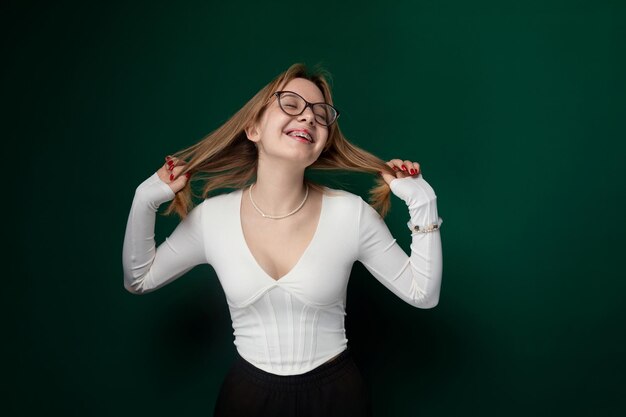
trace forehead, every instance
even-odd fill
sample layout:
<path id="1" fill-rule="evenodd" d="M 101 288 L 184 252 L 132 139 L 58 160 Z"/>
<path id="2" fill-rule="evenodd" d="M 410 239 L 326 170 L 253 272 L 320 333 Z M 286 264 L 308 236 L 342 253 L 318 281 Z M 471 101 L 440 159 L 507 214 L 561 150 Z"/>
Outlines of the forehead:
<path id="1" fill-rule="evenodd" d="M 287 83 L 282 89 L 283 90 L 292 91 L 298 94 L 310 102 L 323 102 L 325 101 L 322 93 L 320 89 L 312 82 L 306 79 L 300 78 L 294 78 Z"/>

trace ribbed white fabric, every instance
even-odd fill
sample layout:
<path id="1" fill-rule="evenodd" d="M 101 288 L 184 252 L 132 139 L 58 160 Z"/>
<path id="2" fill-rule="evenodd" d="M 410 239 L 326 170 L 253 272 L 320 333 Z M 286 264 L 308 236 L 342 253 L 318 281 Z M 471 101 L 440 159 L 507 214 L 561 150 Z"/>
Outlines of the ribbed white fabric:
<path id="1" fill-rule="evenodd" d="M 319 222 L 313 238 L 297 263 L 288 273 L 276 281 L 259 266 L 246 244 L 240 221 L 242 189 L 208 198 L 194 208 L 157 249 L 154 240 L 155 218 L 159 205 L 174 198 L 172 189 L 155 173 L 137 187 L 128 219 L 122 254 L 125 289 L 136 294 L 148 293 L 167 284 L 199 264 L 208 263 L 214 268 L 226 296 L 234 330 L 234 344 L 242 357 L 262 370 L 279 375 L 301 374 L 312 370 L 347 348 L 344 321 L 348 280 L 354 261 L 360 261 L 374 277 L 401 299 L 417 308 L 432 308 L 438 303 L 442 273 L 442 253 L 440 232 L 422 233 L 412 232 L 411 253 L 410 258 L 396 242 L 381 216 L 360 197 L 347 191 L 325 188 Z M 392 192 L 408 204 L 410 224 L 423 225 L 442 222 L 437 213 L 435 190 L 420 175 L 393 180 L 390 185 Z"/>

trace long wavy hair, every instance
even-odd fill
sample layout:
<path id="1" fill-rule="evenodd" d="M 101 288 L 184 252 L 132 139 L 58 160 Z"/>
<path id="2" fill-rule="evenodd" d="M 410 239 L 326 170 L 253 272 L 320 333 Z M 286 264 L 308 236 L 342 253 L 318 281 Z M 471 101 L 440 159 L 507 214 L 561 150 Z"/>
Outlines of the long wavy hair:
<path id="1" fill-rule="evenodd" d="M 326 70 L 318 66 L 311 73 L 304 64 L 295 63 L 265 86 L 225 123 L 195 144 L 171 155 L 186 165 L 179 175 L 189 172 L 191 176 L 184 188 L 179 191 L 163 213 L 169 215 L 174 212 L 184 219 L 193 206 L 192 197 L 196 197 L 191 186 L 192 180 L 203 183 L 202 199 L 206 199 L 211 191 L 224 187 L 229 188 L 244 188 L 254 181 L 258 164 L 258 150 L 255 143 L 247 138 L 245 129 L 257 123 L 261 118 L 275 91 L 279 90 L 294 78 L 304 78 L 316 84 L 322 92 L 325 101 L 332 105 L 333 101 L 330 87 L 327 78 L 332 78 Z M 384 218 L 390 208 L 390 188 L 378 172 L 383 171 L 395 176 L 394 170 L 378 157 L 350 143 L 341 132 L 337 121 L 329 127 L 328 138 L 324 148 L 317 160 L 306 169 L 333 170 L 343 170 L 370 173 L 376 175 L 374 187 L 370 189 L 368 202 Z M 324 187 L 305 177 L 304 181 L 310 187 L 324 193 Z"/>

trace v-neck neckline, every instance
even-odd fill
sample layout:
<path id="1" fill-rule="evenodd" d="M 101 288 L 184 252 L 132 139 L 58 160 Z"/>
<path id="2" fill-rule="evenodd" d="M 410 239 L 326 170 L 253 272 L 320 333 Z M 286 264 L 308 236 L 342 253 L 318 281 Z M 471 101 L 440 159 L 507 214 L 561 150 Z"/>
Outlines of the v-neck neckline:
<path id="1" fill-rule="evenodd" d="M 311 249 L 321 232 L 325 216 L 326 208 L 326 186 L 322 195 L 321 208 L 316 228 L 314 233 L 308 244 L 296 262 L 287 273 L 277 279 L 274 278 L 263 269 L 250 249 L 246 240 L 241 220 L 241 213 L 242 201 L 246 189 L 239 189 L 238 192 L 236 216 L 238 225 L 239 237 L 244 247 L 245 251 L 257 268 L 265 278 L 276 284 L 288 278 L 295 273 L 298 268 L 303 262 L 303 260 L 311 250 Z"/>

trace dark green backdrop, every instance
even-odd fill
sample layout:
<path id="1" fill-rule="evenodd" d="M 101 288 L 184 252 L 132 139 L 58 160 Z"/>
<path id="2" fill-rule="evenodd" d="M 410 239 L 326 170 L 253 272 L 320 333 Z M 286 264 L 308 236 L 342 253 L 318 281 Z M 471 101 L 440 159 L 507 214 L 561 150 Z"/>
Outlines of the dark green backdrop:
<path id="1" fill-rule="evenodd" d="M 349 285 L 347 331 L 357 361 L 371 385 L 376 416 L 626 416 L 626 385 L 624 279 L 624 144 L 626 7 L 622 1 L 404 1 L 392 2 L 187 2 L 174 6 L 174 2 L 11 2 L 2 6 L 2 86 L 5 154 L 4 193 L 7 257 L 4 263 L 4 396 L 10 415 L 111 416 L 210 416 L 218 389 L 234 354 L 232 330 L 224 295 L 211 267 L 203 264 L 157 292 L 139 297 L 124 291 L 121 261 L 123 234 L 135 187 L 161 165 L 165 155 L 192 144 L 220 125 L 273 77 L 293 63 L 322 64 L 333 74 L 335 102 L 342 112 L 340 126 L 350 140 L 385 159 L 400 158 L 420 161 L 425 177 L 438 193 L 439 214 L 443 217 L 444 276 L 440 304 L 430 311 L 413 308 L 390 293 L 357 262 Z M 398 242 L 408 251 L 407 211 L 402 201 L 395 197 L 387 222 Z M 371 176 L 341 176 L 349 191 L 366 195 Z M 157 243 L 176 227 L 176 219 L 158 216 Z"/>

